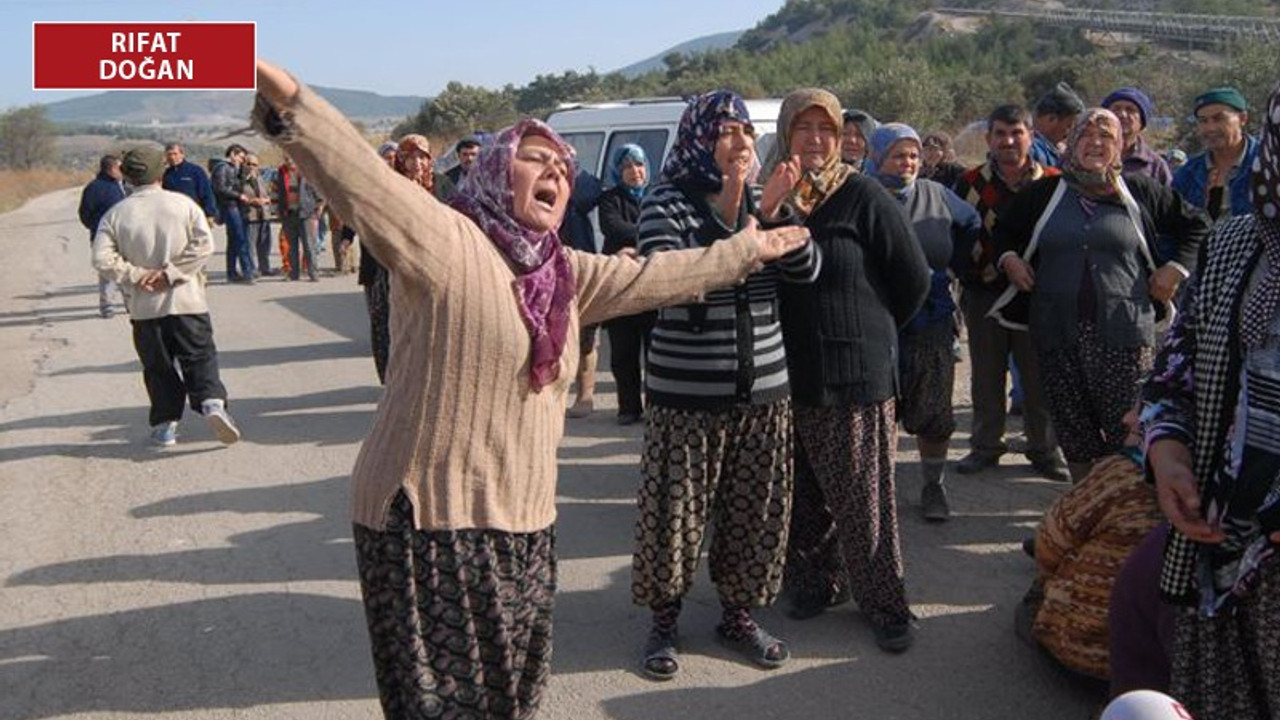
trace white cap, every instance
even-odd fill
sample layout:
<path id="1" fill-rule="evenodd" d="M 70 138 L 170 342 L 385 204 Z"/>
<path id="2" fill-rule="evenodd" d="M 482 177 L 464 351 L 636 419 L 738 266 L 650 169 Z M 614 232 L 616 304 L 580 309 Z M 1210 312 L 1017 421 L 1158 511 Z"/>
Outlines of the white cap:
<path id="1" fill-rule="evenodd" d="M 1122 694 L 1108 704 L 1098 720 L 1195 720 L 1182 704 L 1165 694 L 1152 690 L 1136 690 Z"/>

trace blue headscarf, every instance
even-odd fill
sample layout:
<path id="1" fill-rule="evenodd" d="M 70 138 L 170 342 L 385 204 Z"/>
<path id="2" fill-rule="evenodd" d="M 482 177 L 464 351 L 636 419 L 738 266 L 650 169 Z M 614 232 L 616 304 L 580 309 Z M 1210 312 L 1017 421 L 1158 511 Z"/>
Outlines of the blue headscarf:
<path id="1" fill-rule="evenodd" d="M 905 139 L 910 139 L 921 145 L 920 139 L 916 131 L 908 125 L 901 123 L 887 123 L 879 126 L 868 139 L 868 167 L 867 172 L 878 180 L 890 191 L 901 191 L 909 187 L 909 183 L 900 176 L 882 173 L 879 169 L 894 144 Z"/>
<path id="2" fill-rule="evenodd" d="M 684 189 L 712 193 L 721 192 L 723 185 L 723 176 L 713 156 L 722 122 L 738 121 L 750 128 L 754 128 L 743 99 L 732 91 L 718 90 L 695 97 L 688 104 L 679 123 L 676 141 L 665 162 L 662 173 L 665 180 Z"/>
<path id="3" fill-rule="evenodd" d="M 649 181 L 650 176 L 647 158 L 641 145 L 628 143 L 622 146 L 617 151 L 609 168 L 608 179 L 609 185 L 621 187 L 637 200 L 641 198 Z M 645 184 L 638 187 L 632 187 L 625 184 L 622 179 L 622 166 L 628 161 L 643 165 L 646 171 L 645 176 Z"/>

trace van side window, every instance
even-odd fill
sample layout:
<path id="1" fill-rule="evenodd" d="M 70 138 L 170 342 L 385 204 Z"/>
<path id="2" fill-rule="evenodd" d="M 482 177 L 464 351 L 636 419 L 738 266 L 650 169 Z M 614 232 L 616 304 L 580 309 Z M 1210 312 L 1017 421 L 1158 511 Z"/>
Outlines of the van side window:
<path id="1" fill-rule="evenodd" d="M 598 176 L 601 165 L 601 152 L 605 136 L 603 132 L 566 132 L 560 136 L 574 148 L 579 166 L 594 175 Z"/>
<path id="2" fill-rule="evenodd" d="M 643 149 L 649 162 L 650 182 L 654 182 L 659 174 L 663 164 L 668 138 L 668 129 L 647 129 L 643 130 L 617 130 L 610 137 L 607 151 L 604 156 L 606 166 L 624 144 L 637 144 Z M 609 185 L 609 174 L 606 167 L 600 178 L 606 185 L 606 190 Z"/>

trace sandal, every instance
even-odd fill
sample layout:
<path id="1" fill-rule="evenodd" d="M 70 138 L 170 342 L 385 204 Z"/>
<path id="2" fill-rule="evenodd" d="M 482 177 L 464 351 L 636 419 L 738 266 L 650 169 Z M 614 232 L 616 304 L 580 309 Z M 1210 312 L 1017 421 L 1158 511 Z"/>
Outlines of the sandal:
<path id="1" fill-rule="evenodd" d="M 678 636 L 674 633 L 664 633 L 653 629 L 650 634 L 644 650 L 644 658 L 642 668 L 644 676 L 652 680 L 661 681 L 666 681 L 675 677 L 679 671 L 678 653 L 677 648 Z"/>
<path id="2" fill-rule="evenodd" d="M 734 638 L 729 636 L 722 625 L 716 625 L 716 637 L 721 645 L 740 654 L 761 668 L 774 669 L 782 666 L 790 659 L 790 653 L 786 642 L 773 636 L 756 623 L 751 631 L 745 638 Z"/>

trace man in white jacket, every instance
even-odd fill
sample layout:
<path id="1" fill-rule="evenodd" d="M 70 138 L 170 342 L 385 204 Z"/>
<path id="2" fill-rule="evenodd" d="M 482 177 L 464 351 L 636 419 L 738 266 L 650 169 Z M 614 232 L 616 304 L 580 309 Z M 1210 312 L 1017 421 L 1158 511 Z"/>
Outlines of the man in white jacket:
<path id="1" fill-rule="evenodd" d="M 218 439 L 226 445 L 238 441 L 240 432 L 226 410 L 227 392 L 219 377 L 216 348 L 204 288 L 203 269 L 213 251 L 212 234 L 203 210 L 183 194 L 162 190 L 160 182 L 165 165 L 163 153 L 157 148 L 143 147 L 125 152 L 121 164 L 124 177 L 136 188 L 133 194 L 110 209 L 102 218 L 93 241 L 93 265 L 102 276 L 118 284 L 124 293 L 133 329 L 134 344 L 143 366 L 144 381 L 150 400 L 151 441 L 160 446 L 174 445 L 184 402 L 189 398 L 191 407 L 205 416 Z"/>

